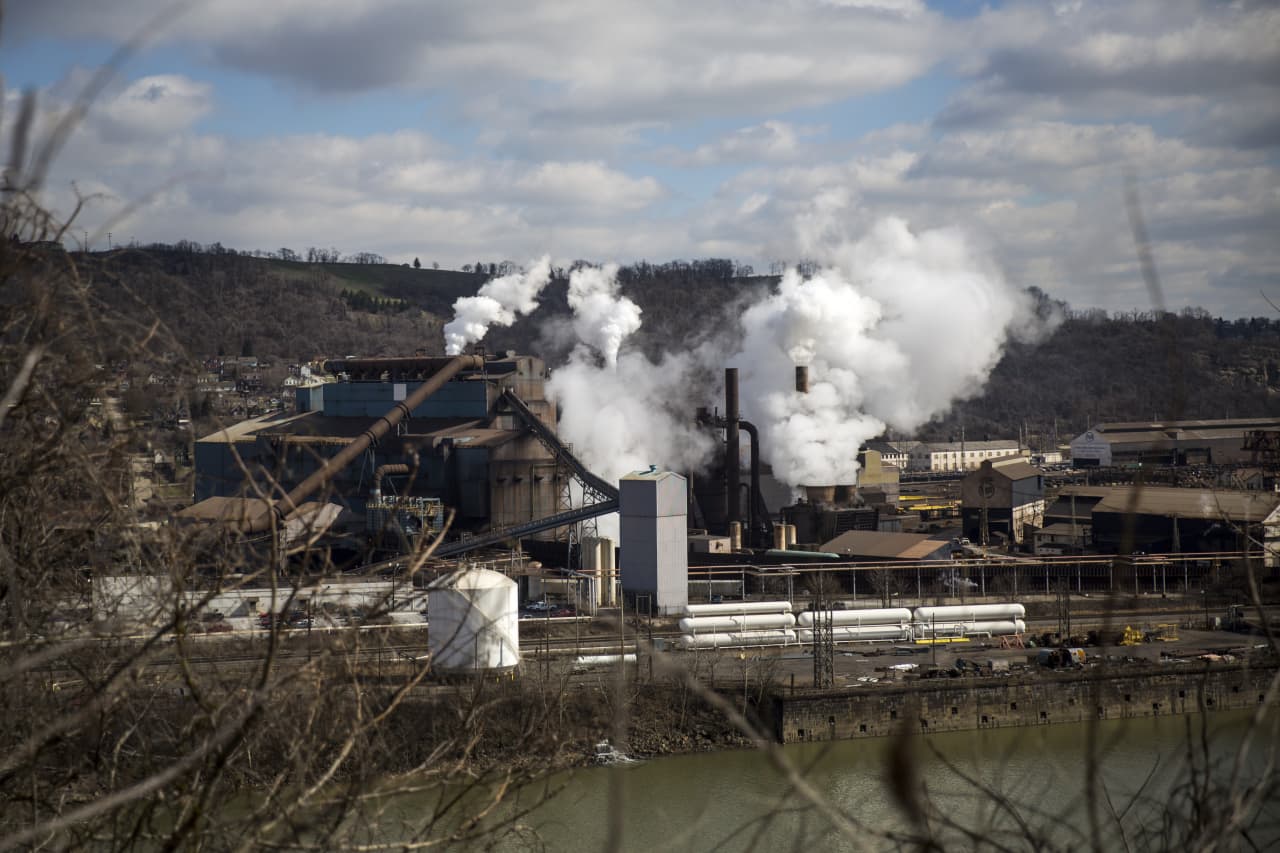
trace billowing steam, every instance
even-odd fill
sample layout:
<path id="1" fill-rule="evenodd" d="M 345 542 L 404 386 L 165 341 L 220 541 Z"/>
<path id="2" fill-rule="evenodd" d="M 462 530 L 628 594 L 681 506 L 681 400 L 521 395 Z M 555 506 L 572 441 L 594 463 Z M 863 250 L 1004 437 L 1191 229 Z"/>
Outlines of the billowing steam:
<path id="1" fill-rule="evenodd" d="M 568 289 L 568 303 L 574 314 L 573 327 L 579 342 L 595 352 L 610 366 L 616 365 L 622 343 L 641 327 L 641 309 L 633 302 L 620 294 L 616 276 L 618 268 L 616 264 L 609 264 L 603 267 L 582 267 L 571 272 Z"/>
<path id="2" fill-rule="evenodd" d="M 859 240 L 832 239 L 808 249 L 822 267 L 809 277 L 792 270 L 765 296 L 726 322 L 722 336 L 693 350 L 669 352 L 657 363 L 627 344 L 641 325 L 641 309 L 619 292 L 615 266 L 575 269 L 568 283 L 574 341 L 569 363 L 554 370 L 550 386 L 562 410 L 559 433 L 591 469 L 610 480 L 653 463 L 683 472 L 700 468 L 716 450 L 717 437 L 693 424 L 694 407 L 719 403 L 714 379 L 726 365 L 740 367 L 743 416 L 761 428 L 763 454 L 779 479 L 793 486 L 856 482 L 858 449 L 889 426 L 910 432 L 961 398 L 979 392 L 1012 330 L 1031 317 L 1028 301 L 955 230 L 911 231 L 903 220 L 892 218 L 879 221 Z M 502 298 L 490 282 L 474 301 L 458 300 L 458 316 L 446 329 L 452 353 L 481 336 L 488 325 L 532 308 L 546 276 L 545 258 L 527 274 L 502 285 L 504 293 L 523 295 L 523 301 Z M 809 366 L 810 393 L 794 391 L 794 366 Z"/>
<path id="3" fill-rule="evenodd" d="M 613 482 L 632 471 L 657 463 L 683 471 L 700 466 L 715 445 L 710 435 L 697 428 L 690 416 L 692 399 L 684 406 L 674 389 L 698 387 L 693 375 L 707 354 L 702 352 L 670 353 L 657 365 L 637 351 L 620 352 L 629 337 L 641 327 L 641 309 L 619 292 L 616 264 L 599 267 L 582 267 L 571 272 L 567 298 L 573 313 L 574 346 L 568 363 L 553 372 L 549 388 L 562 407 L 559 432 L 590 469 Z M 662 442 L 656 437 L 663 436 L 670 445 L 657 452 Z"/>
<path id="4" fill-rule="evenodd" d="M 790 270 L 771 295 L 744 312 L 742 347 L 729 363 L 741 367 L 745 417 L 758 419 L 766 452 L 778 478 L 794 486 L 856 482 L 858 448 L 889 426 L 909 432 L 948 408 L 954 400 L 978 392 L 998 359 L 1011 326 L 1028 312 L 1024 297 L 1008 285 L 992 265 L 974 253 L 957 230 L 940 230 L 912 233 L 902 219 L 890 218 L 878 222 L 864 239 L 832 248 L 828 266 L 807 279 Z M 811 391 L 805 396 L 794 391 L 794 364 L 808 365 Z"/>
<path id="5" fill-rule="evenodd" d="M 483 338 L 491 326 L 511 326 L 520 315 L 532 313 L 538 307 L 538 296 L 550 280 L 551 262 L 549 255 L 544 255 L 525 270 L 502 276 L 486 282 L 475 296 L 461 297 L 454 302 L 454 317 L 444 328 L 446 354 L 459 355 L 469 345 Z"/>

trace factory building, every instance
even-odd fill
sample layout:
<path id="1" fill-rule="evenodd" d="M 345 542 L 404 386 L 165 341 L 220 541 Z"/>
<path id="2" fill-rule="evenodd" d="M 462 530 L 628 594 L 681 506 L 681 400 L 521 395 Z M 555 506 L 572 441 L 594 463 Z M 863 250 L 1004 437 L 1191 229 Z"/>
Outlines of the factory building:
<path id="1" fill-rule="evenodd" d="M 451 363 L 451 359 L 426 357 L 329 360 L 324 369 L 337 380 L 298 389 L 295 412 L 279 412 L 244 421 L 199 439 L 195 447 L 195 501 L 265 494 L 274 499 L 302 484 L 340 453 L 359 444 L 368 444 L 351 462 L 324 473 L 324 483 L 333 500 L 364 519 L 396 496 L 395 507 L 417 506 L 422 525 L 431 527 L 444 507 L 456 510 L 456 528 L 504 527 L 551 516 L 557 512 L 568 475 L 539 433 L 555 436 L 555 408 L 545 389 L 547 370 L 541 359 L 510 354 L 502 358 L 477 359 L 418 402 L 418 391 Z M 408 399 L 416 402 L 387 433 L 369 441 L 368 434 Z"/>
<path id="2" fill-rule="evenodd" d="M 864 450 L 877 452 L 883 465 L 896 467 L 899 471 L 904 470 L 908 467 L 910 458 L 907 449 L 916 442 L 905 442 L 893 443 L 879 439 L 874 439 L 866 443 Z"/>
<path id="3" fill-rule="evenodd" d="M 901 469 L 896 465 L 886 462 L 880 451 L 868 447 L 858 454 L 859 469 L 858 482 L 858 493 L 867 504 L 894 507 L 899 503 Z"/>
<path id="4" fill-rule="evenodd" d="M 822 551 L 838 554 L 848 559 L 860 561 L 914 561 L 950 559 L 953 547 L 950 540 L 940 540 L 923 534 L 871 531 L 848 531 L 822 545 Z"/>
<path id="5" fill-rule="evenodd" d="M 1092 547 L 1092 512 L 1095 505 L 1110 493 L 1110 489 L 1103 487 L 1073 487 L 1059 493 L 1055 500 L 1045 508 L 1044 526 L 1033 534 L 1034 552 L 1037 556 L 1057 556 L 1083 553 Z"/>
<path id="6" fill-rule="evenodd" d="M 907 470 L 914 471 L 944 472 L 976 470 L 983 462 L 1022 453 L 1018 440 L 1001 440 L 946 442 L 917 442 L 898 447 L 906 450 L 908 457 Z"/>
<path id="7" fill-rule="evenodd" d="M 1060 494 L 1055 507 L 1074 499 L 1078 513 L 1088 507 L 1088 527 L 1092 536 L 1092 548 L 1103 553 L 1119 553 L 1126 549 L 1126 537 L 1131 524 L 1132 540 L 1128 550 L 1150 553 L 1207 553 L 1248 550 L 1261 555 L 1265 566 L 1270 569 L 1280 568 L 1280 495 L 1268 492 L 1145 486 L 1117 486 L 1108 488 L 1069 488 Z"/>
<path id="8" fill-rule="evenodd" d="M 1205 465 L 1233 464 L 1255 461 L 1259 439 L 1280 435 L 1280 418 L 1105 423 L 1096 425 L 1070 442 L 1072 464 L 1077 467 Z"/>
<path id="9" fill-rule="evenodd" d="M 974 543 L 992 544 L 1000 540 L 1020 544 L 1026 541 L 1027 526 L 1038 529 L 1044 525 L 1045 506 L 1043 473 L 1020 456 L 1007 456 L 1001 459 L 983 461 L 977 470 L 966 476 L 961 485 L 962 519 L 964 535 Z"/>

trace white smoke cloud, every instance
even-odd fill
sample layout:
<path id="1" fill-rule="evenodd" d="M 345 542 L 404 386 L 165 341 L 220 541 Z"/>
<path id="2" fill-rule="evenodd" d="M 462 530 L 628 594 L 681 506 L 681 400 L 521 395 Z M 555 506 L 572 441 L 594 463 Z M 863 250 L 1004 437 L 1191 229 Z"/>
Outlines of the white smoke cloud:
<path id="1" fill-rule="evenodd" d="M 568 291 L 568 303 L 574 314 L 573 328 L 578 340 L 599 355 L 609 367 L 617 363 L 619 350 L 626 339 L 641 327 L 641 309 L 631 300 L 620 294 L 617 278 L 618 265 L 609 264 L 602 267 L 583 267 L 573 271 L 570 276 Z"/>
<path id="2" fill-rule="evenodd" d="M 551 262 L 548 254 L 530 264 L 527 269 L 487 281 L 475 296 L 461 297 L 454 302 L 454 318 L 444 328 L 446 354 L 459 355 L 470 344 L 482 339 L 492 325 L 511 326 L 519 316 L 532 313 L 538 307 L 538 296 L 550 280 Z"/>
<path id="3" fill-rule="evenodd" d="M 979 392 L 1013 328 L 1031 317 L 1026 296 L 1009 285 L 991 263 L 973 249 L 959 231 L 947 229 L 913 233 L 902 219 L 890 218 L 877 222 L 862 239 L 818 248 L 827 265 L 810 278 L 790 270 L 770 295 L 747 310 L 742 319 L 745 336 L 731 363 L 741 367 L 745 417 L 759 418 L 765 455 L 781 480 L 793 486 L 856 482 L 858 448 L 889 426 L 911 432 L 959 399 Z M 802 396 L 793 389 L 795 364 L 809 366 L 811 393 Z M 813 233 L 831 234 L 831 229 L 818 227 Z"/>
<path id="4" fill-rule="evenodd" d="M 719 339 L 652 361 L 627 343 L 641 325 L 641 309 L 619 292 L 616 264 L 573 271 L 568 294 L 575 344 L 568 363 L 554 370 L 548 387 L 561 406 L 560 435 L 591 470 L 611 481 L 652 464 L 683 472 L 700 470 L 718 449 L 717 436 L 694 423 L 694 408 L 715 403 L 714 379 L 724 366 L 739 366 L 744 416 L 761 430 L 762 454 L 782 481 L 793 486 L 857 482 L 857 451 L 888 426 L 911 432 L 961 398 L 979 392 L 1013 330 L 1031 319 L 1030 301 L 955 229 L 913 232 L 903 220 L 889 217 L 874 224 L 857 240 L 843 237 L 837 219 L 843 207 L 840 199 L 827 199 L 800 225 L 809 241 L 804 250 L 822 266 L 810 277 L 789 270 L 771 292 L 747 307 L 740 316 L 741 335 L 731 322 Z M 475 300 L 490 299 L 512 315 L 535 308 L 539 286 L 527 278 L 487 285 Z M 794 391 L 794 366 L 809 367 L 810 393 Z M 497 322 L 497 311 L 466 316 L 480 325 Z"/>
<path id="5" fill-rule="evenodd" d="M 562 408 L 558 429 L 561 439 L 573 445 L 574 451 L 589 469 L 611 482 L 617 482 L 623 475 L 655 465 L 684 473 L 702 467 L 715 445 L 711 434 L 697 427 L 692 416 L 696 401 L 682 398 L 678 389 L 696 388 L 701 353 L 673 353 L 654 363 L 638 351 L 623 352 L 613 365 L 599 365 L 595 360 L 577 357 L 551 374 L 550 389 Z"/>

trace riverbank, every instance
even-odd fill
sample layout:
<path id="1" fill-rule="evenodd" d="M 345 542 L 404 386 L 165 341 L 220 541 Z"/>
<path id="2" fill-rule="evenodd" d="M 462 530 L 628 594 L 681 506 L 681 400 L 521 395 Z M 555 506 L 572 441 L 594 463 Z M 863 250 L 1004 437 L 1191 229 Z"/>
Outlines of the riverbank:
<path id="1" fill-rule="evenodd" d="M 1227 710 L 1247 710 L 1277 699 L 1269 694 L 1280 667 L 1274 655 L 1262 659 L 1240 662 L 1193 661 L 1101 667 L 1089 670 L 1043 671 L 1014 676 L 924 680 L 908 683 L 775 694 L 770 715 L 775 739 L 784 743 L 886 736 L 908 730 L 923 733 L 1011 727 L 1029 727 L 1100 720 L 1179 715 Z"/>

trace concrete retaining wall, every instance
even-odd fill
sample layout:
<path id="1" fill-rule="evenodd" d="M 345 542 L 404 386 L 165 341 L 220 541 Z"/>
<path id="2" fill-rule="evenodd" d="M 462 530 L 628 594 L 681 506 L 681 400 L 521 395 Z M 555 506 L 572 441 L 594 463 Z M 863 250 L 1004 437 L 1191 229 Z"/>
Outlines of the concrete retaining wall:
<path id="1" fill-rule="evenodd" d="M 918 732 L 972 730 L 982 728 L 1041 725 L 1103 719 L 1194 713 L 1204 710 L 1246 709 L 1260 704 L 1280 664 L 1271 659 L 1264 664 L 1169 664 L 1154 668 L 1124 668 L 1056 673 L 1044 672 L 1021 676 L 926 680 L 900 685 L 801 691 L 773 697 L 774 736 L 782 743 L 887 736 L 905 727 Z"/>

